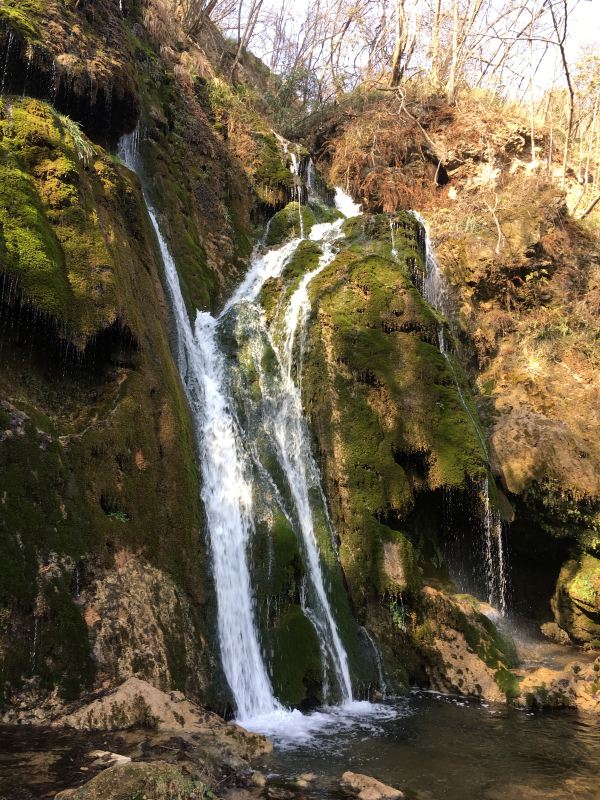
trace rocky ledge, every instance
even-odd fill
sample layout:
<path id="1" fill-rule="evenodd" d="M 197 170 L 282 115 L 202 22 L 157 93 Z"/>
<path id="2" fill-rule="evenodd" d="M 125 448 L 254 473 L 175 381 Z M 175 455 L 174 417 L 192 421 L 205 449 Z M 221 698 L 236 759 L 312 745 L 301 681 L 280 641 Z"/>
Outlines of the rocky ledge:
<path id="1" fill-rule="evenodd" d="M 119 687 L 90 695 L 85 702 L 67 708 L 57 706 L 52 720 L 44 713 L 43 730 L 54 729 L 78 731 L 85 743 L 79 754 L 80 762 L 54 797 L 59 800 L 217 800 L 304 800 L 331 797 L 353 800 L 400 800 L 405 796 L 399 789 L 385 785 L 372 777 L 347 771 L 338 779 L 322 779 L 311 773 L 285 779 L 275 775 L 267 775 L 256 769 L 264 766 L 264 759 L 272 750 L 272 743 L 263 736 L 252 733 L 192 703 L 180 691 L 164 692 L 137 678 L 131 678 Z M 102 734 L 103 746 L 111 749 L 98 749 L 94 734 Z M 83 784 L 76 770 L 88 780 Z"/>

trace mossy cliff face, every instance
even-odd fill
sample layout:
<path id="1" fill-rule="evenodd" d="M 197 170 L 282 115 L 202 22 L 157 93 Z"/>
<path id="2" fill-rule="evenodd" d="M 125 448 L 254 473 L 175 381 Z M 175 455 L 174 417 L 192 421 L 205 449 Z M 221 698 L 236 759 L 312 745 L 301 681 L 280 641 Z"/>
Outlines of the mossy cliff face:
<path id="1" fill-rule="evenodd" d="M 377 635 L 387 660 L 399 683 L 420 675 L 424 658 L 413 631 L 429 614 L 421 589 L 424 582 L 433 581 L 447 585 L 442 534 L 443 496 L 468 497 L 485 473 L 485 460 L 476 433 L 461 402 L 451 371 L 436 345 L 439 320 L 412 283 L 411 276 L 421 259 L 415 220 L 407 214 L 397 217 L 396 256 L 391 255 L 389 218 L 383 215 L 353 219 L 345 223 L 346 239 L 336 259 L 310 284 L 313 311 L 309 324 L 302 382 L 305 406 L 316 441 L 335 527 L 339 537 L 341 563 L 357 618 Z"/>
<path id="2" fill-rule="evenodd" d="M 250 81 L 264 79 L 258 61 L 244 56 L 233 84 L 216 65 L 227 67 L 230 47 L 209 24 L 201 41 L 191 41 L 159 3 L 129 0 L 70 3 L 5 0 L 0 6 L 0 29 L 5 33 L 3 91 L 24 97 L 5 95 L 0 112 L 2 192 L 0 267 L 2 283 L 2 375 L 0 516 L 8 576 L 2 592 L 2 687 L 7 697 L 25 684 L 73 697 L 86 688 L 138 674 L 165 688 L 181 688 L 223 708 L 217 644 L 214 639 L 215 611 L 206 557 L 193 438 L 187 405 L 169 347 L 169 313 L 162 283 L 162 267 L 137 180 L 100 146 L 116 149 L 117 139 L 137 125 L 145 193 L 153 205 L 176 262 L 191 317 L 197 308 L 216 310 L 243 273 L 256 236 L 271 213 L 286 205 L 293 183 L 282 148 L 261 111 L 260 100 Z"/>
<path id="3" fill-rule="evenodd" d="M 532 144 L 526 120 L 485 98 L 466 93 L 456 108 L 449 107 L 442 98 L 410 96 L 405 99 L 411 115 L 398 114 L 389 99 L 377 94 L 360 98 L 360 112 L 332 122 L 331 135 L 322 132 L 321 163 L 334 181 L 342 178 L 367 210 L 393 212 L 405 207 L 419 208 L 427 218 L 441 268 L 449 285 L 461 360 L 476 394 L 478 410 L 487 429 L 493 472 L 514 509 L 505 514 L 512 523 L 507 537 L 512 556 L 515 600 L 527 614 L 533 606 L 540 621 L 547 620 L 561 562 L 599 556 L 600 496 L 600 422 L 596 397 L 600 364 L 598 344 L 599 252 L 598 234 L 593 225 L 576 222 L 569 214 L 563 190 L 547 173 L 561 171 L 558 163 L 546 166 L 550 132 L 540 128 L 533 143 L 537 161 L 531 163 Z M 527 586 L 535 582 L 537 591 L 527 597 Z M 578 638 L 563 614 L 568 633 Z M 535 594 L 544 596 L 540 609 Z"/>
<path id="4" fill-rule="evenodd" d="M 212 603 L 200 533 L 202 522 L 192 432 L 184 395 L 169 349 L 167 306 L 161 282 L 161 266 L 138 184 L 128 172 L 57 113 L 37 100 L 4 100 L 0 162 L 3 198 L 1 264 L 3 288 L 0 387 L 0 532 L 4 569 L 0 600 L 2 693 L 7 698 L 27 681 L 46 691 L 55 686 L 68 698 L 99 681 L 117 682 L 134 673 L 202 696 L 213 674 L 215 648 L 210 648 Z"/>
<path id="5" fill-rule="evenodd" d="M 89 133 L 110 139 L 135 123 L 139 108 L 139 94 L 132 48 L 132 38 L 126 21 L 137 19 L 140 3 L 136 0 L 124 1 L 122 14 L 118 4 L 108 0 L 77 3 L 73 0 L 4 0 L 0 5 L 0 46 L 4 71 L 2 81 L 2 90 L 52 101 L 56 107 L 81 123 Z"/>

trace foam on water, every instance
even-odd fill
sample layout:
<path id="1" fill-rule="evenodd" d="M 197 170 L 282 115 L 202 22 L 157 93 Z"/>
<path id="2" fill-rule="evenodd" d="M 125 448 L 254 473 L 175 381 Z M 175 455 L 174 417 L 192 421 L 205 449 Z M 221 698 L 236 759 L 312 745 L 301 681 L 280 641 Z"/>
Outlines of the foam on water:
<path id="1" fill-rule="evenodd" d="M 398 707 L 386 704 L 378 704 L 365 701 L 351 700 L 336 706 L 328 706 L 306 713 L 295 710 L 281 709 L 271 713 L 244 720 L 244 727 L 251 731 L 265 735 L 273 739 L 281 749 L 314 743 L 318 736 L 323 735 L 332 736 L 343 731 L 363 732 L 371 734 L 379 730 L 377 723 L 397 717 L 399 712 Z"/>
<path id="2" fill-rule="evenodd" d="M 334 200 L 336 209 L 342 213 L 347 218 L 358 216 L 362 214 L 361 205 L 354 202 L 350 196 L 345 191 L 339 187 L 336 187 L 335 192 L 335 198 Z"/>

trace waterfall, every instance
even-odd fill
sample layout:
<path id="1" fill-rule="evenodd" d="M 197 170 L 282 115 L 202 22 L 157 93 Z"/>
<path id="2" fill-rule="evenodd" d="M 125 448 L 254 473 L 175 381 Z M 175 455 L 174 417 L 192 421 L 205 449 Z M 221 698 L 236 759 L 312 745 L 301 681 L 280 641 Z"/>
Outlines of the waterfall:
<path id="1" fill-rule="evenodd" d="M 224 358 L 219 348 L 217 335 L 218 321 L 206 312 L 198 312 L 194 330 L 190 323 L 175 265 L 151 205 L 145 197 L 149 215 L 160 247 L 177 335 L 178 364 L 193 418 L 202 475 L 202 497 L 206 510 L 218 611 L 218 627 L 223 669 L 234 698 L 239 719 L 243 719 L 273 712 L 280 707 L 274 696 L 262 657 L 255 617 L 247 554 L 247 546 L 252 528 L 252 493 L 237 423 L 232 413 L 233 404 L 225 382 Z M 119 155 L 131 170 L 136 171 L 139 165 L 137 154 L 137 138 L 136 134 L 123 137 L 119 147 Z M 254 272 L 265 265 L 254 262 Z M 250 281 L 248 287 L 254 289 L 255 283 Z"/>
<path id="2" fill-rule="evenodd" d="M 438 263 L 430 236 L 428 225 L 422 216 L 417 211 L 409 211 L 420 225 L 425 237 L 424 247 L 425 257 L 425 273 L 422 293 L 425 300 L 451 322 L 453 318 L 453 308 L 447 285 Z"/>
<path id="3" fill-rule="evenodd" d="M 391 253 L 393 258 L 397 257 L 396 239 L 395 235 L 396 229 L 395 224 L 390 217 L 389 221 L 391 240 Z"/>
<path id="4" fill-rule="evenodd" d="M 291 161 L 290 170 L 294 178 L 294 185 L 292 191 L 292 201 L 296 201 L 298 205 L 299 226 L 300 232 L 300 239 L 305 239 L 304 222 L 302 212 L 302 185 L 300 175 L 300 161 L 296 153 L 292 151 L 289 153 Z M 287 146 L 284 152 L 288 153 Z"/>
<path id="5" fill-rule="evenodd" d="M 489 489 L 489 478 L 486 474 L 482 486 L 482 493 L 484 508 L 484 518 L 483 522 L 484 528 L 485 546 L 484 550 L 486 581 L 488 594 L 487 600 L 490 605 L 497 608 L 504 616 L 507 609 L 507 579 L 505 567 L 504 544 L 502 521 L 498 512 L 491 503 Z"/>
<path id="6" fill-rule="evenodd" d="M 308 286 L 312 279 L 330 264 L 334 257 L 333 241 L 341 235 L 342 219 L 335 222 L 313 226 L 310 239 L 322 243 L 323 249 L 317 267 L 304 276 L 288 302 L 283 315 L 283 335 L 279 344 L 275 338 L 271 340 L 281 368 L 281 381 L 277 395 L 270 398 L 273 407 L 271 413 L 271 431 L 277 446 L 278 459 L 286 477 L 292 495 L 301 533 L 314 599 L 311 618 L 321 641 L 325 644 L 333 665 L 343 702 L 352 700 L 352 689 L 347 656 L 339 635 L 327 595 L 320 560 L 309 493 L 310 486 L 320 486 L 318 470 L 311 453 L 307 427 L 303 415 L 300 392 L 292 377 L 295 341 L 302 334 L 309 310 Z"/>
<path id="7" fill-rule="evenodd" d="M 483 481 L 481 489 L 482 506 L 484 573 L 488 602 L 499 609 L 502 614 L 506 614 L 508 584 L 506 564 L 503 525 L 499 514 L 491 502 L 488 473 Z M 420 225 L 424 235 L 425 269 L 422 292 L 423 298 L 452 324 L 453 318 L 453 308 L 448 285 L 439 267 L 427 224 L 422 216 L 416 211 L 409 212 Z M 469 406 L 452 359 L 445 342 L 444 325 L 440 324 L 438 328 L 438 344 L 439 350 L 449 367 L 462 405 L 469 418 L 489 468 L 489 455 L 483 433 L 479 422 Z"/>
<path id="8" fill-rule="evenodd" d="M 282 509 L 298 535 L 304 557 L 306 573 L 301 607 L 317 632 L 324 663 L 323 686 L 327 689 L 329 668 L 336 680 L 339 698 L 348 705 L 353 699 L 348 659 L 331 606 L 316 531 L 313 504 L 317 502 L 334 538 L 302 408 L 300 391 L 292 376 L 296 343 L 303 341 L 305 325 L 310 307 L 308 292 L 310 281 L 332 261 L 335 255 L 334 241 L 341 236 L 343 220 L 314 226 L 309 237 L 323 248 L 316 268 L 304 275 L 282 309 L 280 337 L 275 330 L 268 330 L 258 298 L 267 279 L 278 277 L 302 241 L 302 236 L 269 251 L 259 244 L 253 252 L 247 273 L 217 318 L 206 312 L 198 312 L 193 327 L 190 323 L 174 262 L 148 197 L 144 197 L 161 252 L 176 331 L 177 361 L 193 419 L 202 476 L 201 496 L 205 507 L 217 603 L 218 629 L 223 669 L 233 695 L 239 721 L 265 727 L 271 718 L 284 719 L 288 713 L 275 698 L 262 654 L 247 553 L 254 529 L 252 467 L 257 458 L 256 430 L 242 430 L 236 414 L 236 400 L 230 387 L 231 366 L 220 345 L 220 330 L 226 322 L 228 332 L 232 325 L 254 348 L 261 389 L 257 411 L 268 434 L 288 486 L 293 509 Z M 140 136 L 138 131 L 121 139 L 118 154 L 133 172 L 139 169 L 138 149 Z M 266 375 L 261 361 L 267 342 L 276 354 L 276 375 Z M 338 191 L 340 205 L 356 214 L 359 209 L 343 192 Z M 282 507 L 285 502 L 277 490 L 272 501 Z"/>
<path id="9" fill-rule="evenodd" d="M 344 216 L 348 218 L 360 215 L 361 213 L 361 205 L 354 202 L 350 196 L 339 187 L 335 188 L 335 206 Z"/>

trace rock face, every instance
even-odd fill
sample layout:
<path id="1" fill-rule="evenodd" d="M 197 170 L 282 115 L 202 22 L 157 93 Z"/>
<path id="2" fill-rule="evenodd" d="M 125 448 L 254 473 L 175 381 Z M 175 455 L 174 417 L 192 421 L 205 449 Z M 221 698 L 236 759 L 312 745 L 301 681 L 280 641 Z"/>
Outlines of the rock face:
<path id="1" fill-rule="evenodd" d="M 348 771 L 343 774 L 340 785 L 343 793 L 351 797 L 356 797 L 360 800 L 400 800 L 405 796 L 401 791 L 385 784 L 369 776 Z"/>
<path id="2" fill-rule="evenodd" d="M 501 635 L 494 624 L 481 612 L 478 602 L 467 596 L 449 596 L 429 586 L 423 589 L 423 623 L 416 628 L 415 638 L 419 651 L 425 662 L 425 669 L 432 687 L 439 691 L 480 697 L 492 702 L 505 702 L 518 695 L 518 681 L 511 669 L 518 663 L 514 645 L 508 638 Z"/>

